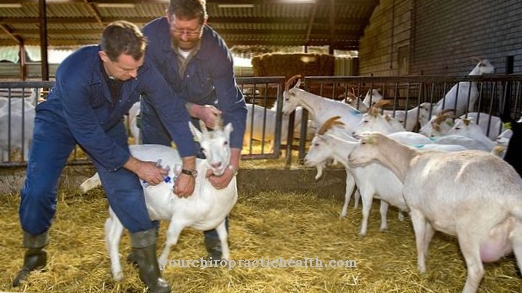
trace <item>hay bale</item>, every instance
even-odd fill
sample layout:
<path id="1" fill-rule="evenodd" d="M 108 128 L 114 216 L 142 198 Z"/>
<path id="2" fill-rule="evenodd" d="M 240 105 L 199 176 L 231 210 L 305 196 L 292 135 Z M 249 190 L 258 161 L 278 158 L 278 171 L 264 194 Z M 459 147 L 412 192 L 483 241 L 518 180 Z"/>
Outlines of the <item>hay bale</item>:
<path id="1" fill-rule="evenodd" d="M 286 80 L 297 74 L 299 74 L 304 77 L 309 76 L 333 76 L 335 69 L 335 59 L 334 55 L 313 53 L 268 53 L 260 55 L 254 56 L 251 61 L 253 68 L 254 76 L 285 76 Z M 274 88 L 267 93 L 270 98 L 270 102 L 258 101 L 261 106 L 272 107 L 276 97 L 276 92 Z M 325 89 L 324 89 L 324 97 L 332 93 Z M 315 88 L 310 91 L 319 94 Z M 263 92 L 260 96 L 264 96 Z"/>
<path id="2" fill-rule="evenodd" d="M 283 76 L 287 79 L 297 74 L 301 74 L 303 76 L 334 76 L 335 57 L 333 55 L 313 53 L 268 53 L 253 57 L 251 61 L 253 68 L 254 76 Z"/>

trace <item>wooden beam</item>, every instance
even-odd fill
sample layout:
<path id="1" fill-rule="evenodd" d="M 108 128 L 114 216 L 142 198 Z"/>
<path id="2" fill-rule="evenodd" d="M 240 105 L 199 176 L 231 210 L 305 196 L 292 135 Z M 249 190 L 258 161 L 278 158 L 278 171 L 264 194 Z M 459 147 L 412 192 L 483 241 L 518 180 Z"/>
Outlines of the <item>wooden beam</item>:
<path id="1" fill-rule="evenodd" d="M 278 40 L 274 39 L 258 40 L 235 40 L 232 38 L 229 39 L 225 38 L 227 46 L 231 47 L 237 45 L 257 45 L 264 46 L 262 45 L 277 46 L 322 46 L 325 44 L 325 40 L 310 40 L 307 44 L 305 40 Z M 83 45 L 89 45 L 99 43 L 99 38 L 97 39 L 75 40 L 49 40 L 49 47 L 65 47 L 72 48 Z M 351 50 L 357 50 L 359 45 L 359 40 L 348 40 L 346 41 L 337 41 L 332 44 L 336 48 L 343 48 Z M 24 40 L 25 45 L 40 45 L 40 40 L 36 38 Z M 13 45 L 13 43 L 7 40 L 0 40 L 0 46 L 4 46 Z"/>
<path id="2" fill-rule="evenodd" d="M 334 40 L 336 21 L 336 10 L 335 6 L 336 0 L 330 0 L 329 13 L 329 54 L 333 54 L 333 48 L 332 50 Z"/>
<path id="3" fill-rule="evenodd" d="M 309 42 L 311 33 L 313 26 L 315 17 L 317 9 L 317 5 L 314 5 L 312 9 L 312 11 L 309 17 L 309 20 L 307 26 L 306 38 Z"/>
<path id="4" fill-rule="evenodd" d="M 12 30 L 10 28 L 3 24 L 0 24 L 0 29 L 4 31 L 9 37 L 15 41 L 17 45 L 21 45 L 23 43 L 19 36 L 14 36 L 16 35 L 12 34 Z"/>
<path id="5" fill-rule="evenodd" d="M 101 14 L 100 13 L 95 5 L 91 3 L 88 3 L 89 10 L 93 13 L 95 18 L 96 18 L 97 22 L 102 24 L 103 23 Z M 85 0 L 83 1 L 87 2 L 90 0 Z"/>
<path id="6" fill-rule="evenodd" d="M 263 30 L 262 31 L 253 29 L 214 29 L 220 34 L 247 35 L 269 35 L 271 34 L 284 36 L 285 35 L 291 36 L 292 35 L 305 35 L 307 39 L 314 35 L 328 35 L 329 30 L 325 29 L 317 30 L 318 29 L 305 31 L 303 30 L 287 30 L 283 29 Z M 86 30 L 78 29 L 48 29 L 48 35 L 92 35 L 101 34 L 102 29 L 90 29 Z M 11 30 L 11 35 L 15 36 L 18 35 L 24 35 L 39 34 L 39 29 L 17 29 L 15 30 Z M 353 28 L 342 30 L 337 30 L 338 34 L 343 35 L 358 35 L 361 30 Z"/>
<path id="7" fill-rule="evenodd" d="M 270 17 L 252 17 L 247 19 L 231 17 L 210 17 L 208 21 L 210 25 L 215 24 L 241 24 L 246 22 L 252 24 L 265 24 L 269 23 L 278 24 L 309 23 L 309 17 L 288 17 L 284 18 Z M 94 17 L 47 17 L 47 24 L 78 24 L 76 23 L 89 24 L 98 23 L 98 20 Z M 0 17 L 0 24 L 38 24 L 40 20 L 36 17 Z M 363 19 L 355 18 L 340 18 L 336 20 L 336 24 L 349 25 L 360 25 Z M 136 23 L 146 23 L 156 18 L 157 17 L 126 17 L 126 20 Z M 108 23 L 122 19 L 117 17 L 106 17 L 101 19 L 103 23 Z M 329 18 L 316 18 L 314 23 L 329 23 Z"/>

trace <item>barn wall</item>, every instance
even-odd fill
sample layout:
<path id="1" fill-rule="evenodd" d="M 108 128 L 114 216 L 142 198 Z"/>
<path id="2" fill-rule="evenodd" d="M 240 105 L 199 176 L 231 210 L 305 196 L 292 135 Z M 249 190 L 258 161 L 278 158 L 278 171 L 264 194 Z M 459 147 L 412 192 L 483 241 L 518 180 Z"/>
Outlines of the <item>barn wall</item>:
<path id="1" fill-rule="evenodd" d="M 522 29 L 518 22 L 522 17 L 522 1 L 508 0 L 499 2 L 483 0 L 479 1 L 465 0 L 456 1 L 446 0 L 382 0 L 375 10 L 361 40 L 359 53 L 360 75 L 378 75 L 382 76 L 399 75 L 449 75 L 454 76 L 467 75 L 476 63 L 471 57 L 480 57 L 489 59 L 497 69 L 497 73 L 502 74 L 506 72 L 506 57 L 514 56 L 514 73 L 518 74 L 522 73 Z"/>
<path id="2" fill-rule="evenodd" d="M 375 9 L 371 17 L 368 25 L 360 42 L 359 59 L 359 69 L 360 75 L 392 76 L 401 75 L 408 75 L 408 69 L 410 44 L 411 26 L 412 0 L 381 0 L 381 2 Z"/>
<path id="3" fill-rule="evenodd" d="M 450 0 L 414 0 L 414 15 L 412 19 L 415 30 L 412 36 L 412 45 L 410 73 L 430 75 L 435 74 L 464 75 L 469 73 L 475 64 L 469 57 L 475 56 L 487 58 L 492 62 L 497 69 L 497 73 L 505 73 L 505 63 L 506 57 L 511 55 L 515 57 L 514 73 L 522 73 L 522 27 L 519 22 L 522 17 L 522 1 L 517 0 L 495 1 L 483 0 L 479 1 L 467 0 L 454 1 Z"/>

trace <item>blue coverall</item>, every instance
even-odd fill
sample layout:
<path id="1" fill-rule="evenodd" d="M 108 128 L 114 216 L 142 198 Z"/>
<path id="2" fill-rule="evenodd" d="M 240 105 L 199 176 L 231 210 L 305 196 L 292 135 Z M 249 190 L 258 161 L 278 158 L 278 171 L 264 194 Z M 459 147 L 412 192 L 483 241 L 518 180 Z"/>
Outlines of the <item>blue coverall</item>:
<path id="1" fill-rule="evenodd" d="M 213 29 L 206 25 L 204 27 L 199 50 L 186 65 L 183 76 L 180 75 L 177 57 L 172 48 L 168 21 L 165 16 L 154 20 L 144 26 L 143 31 L 148 41 L 148 48 L 145 55 L 156 67 L 182 100 L 199 105 L 212 105 L 221 110 L 225 125 L 231 121 L 234 130 L 231 134 L 230 147 L 241 149 L 246 126 L 246 120 L 247 110 L 244 98 L 235 81 L 232 56 L 223 40 Z M 157 114 L 146 96 L 141 103 L 141 135 L 144 143 L 152 143 L 170 145 L 171 140 L 158 118 Z M 216 230 L 205 231 L 205 237 L 218 238 Z M 193 119 L 193 124 L 199 128 L 199 123 Z"/>
<path id="2" fill-rule="evenodd" d="M 139 68 L 137 78 L 122 82 L 119 98 L 113 102 L 108 84 L 105 78 L 101 59 L 97 53 L 102 49 L 98 45 L 82 47 L 66 58 L 57 69 L 55 85 L 49 93 L 47 100 L 37 105 L 33 139 L 26 174 L 26 179 L 21 191 L 21 202 L 19 212 L 22 229 L 33 235 L 39 235 L 49 229 L 56 211 L 57 197 L 57 189 L 60 175 L 73 148 L 77 143 L 86 152 L 98 171 L 110 205 L 124 226 L 132 233 L 148 230 L 153 227 L 146 208 L 143 191 L 138 176 L 122 167 L 130 157 L 126 130 L 123 123 L 123 117 L 134 103 L 139 100 L 140 94 L 146 93 L 159 117 L 173 139 L 182 157 L 195 156 L 197 149 L 188 125 L 190 118 L 182 100 L 178 98 L 156 69 L 145 59 L 144 65 Z"/>

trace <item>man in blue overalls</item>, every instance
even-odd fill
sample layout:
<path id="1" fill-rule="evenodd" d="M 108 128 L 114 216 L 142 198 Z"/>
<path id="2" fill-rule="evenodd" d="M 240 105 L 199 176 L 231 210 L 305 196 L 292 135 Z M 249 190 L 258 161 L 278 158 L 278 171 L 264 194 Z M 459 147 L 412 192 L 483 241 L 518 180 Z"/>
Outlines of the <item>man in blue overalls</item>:
<path id="1" fill-rule="evenodd" d="M 217 114 L 222 114 L 225 124 L 232 123 L 234 130 L 231 134 L 230 144 L 231 148 L 231 160 L 228 170 L 220 177 L 212 176 L 208 178 L 215 188 L 227 187 L 239 168 L 240 156 L 246 124 L 247 107 L 244 98 L 236 83 L 233 67 L 233 58 L 224 41 L 213 29 L 206 24 L 208 17 L 204 0 L 171 0 L 166 16 L 156 19 L 144 26 L 143 31 L 149 42 L 146 56 L 156 67 L 179 96 L 183 99 L 196 127 L 200 127 L 196 120 L 203 120 L 207 127 L 213 128 Z M 144 143 L 150 143 L 170 145 L 171 140 L 166 129 L 162 127 L 158 114 L 151 105 L 151 100 L 145 96 L 141 102 L 141 134 Z M 215 229 L 210 231 L 205 231 L 205 245 L 210 257 L 215 260 L 221 258 L 221 246 Z M 228 230 L 228 216 L 226 224 Z"/>
<path id="2" fill-rule="evenodd" d="M 170 292 L 170 286 L 161 276 L 156 256 L 156 229 L 149 217 L 140 180 L 155 185 L 163 181 L 168 171 L 154 162 L 141 161 L 130 155 L 127 134 L 122 117 L 139 98 L 142 93 L 146 93 L 161 122 L 175 143 L 183 161 L 183 169 L 192 172 L 195 168 L 195 156 L 197 148 L 188 125 L 190 117 L 186 110 L 183 100 L 179 99 L 156 69 L 144 57 L 147 41 L 136 25 L 125 21 L 117 21 L 107 26 L 102 33 L 100 45 L 82 47 L 65 59 L 57 69 L 56 82 L 47 99 L 36 107 L 35 126 L 26 174 L 26 180 L 21 191 L 20 220 L 23 231 L 23 245 L 27 247 L 22 268 L 12 284 L 17 287 L 33 270 L 43 268 L 47 261 L 47 254 L 43 249 L 48 243 L 49 230 L 56 211 L 58 180 L 69 156 L 76 144 L 80 145 L 94 164 L 104 187 L 109 204 L 130 234 L 132 247 L 138 263 L 140 279 L 148 286 L 150 292 Z M 175 184 L 176 192 L 181 197 L 189 196 L 194 192 L 195 180 L 193 176 L 181 174 Z"/>

